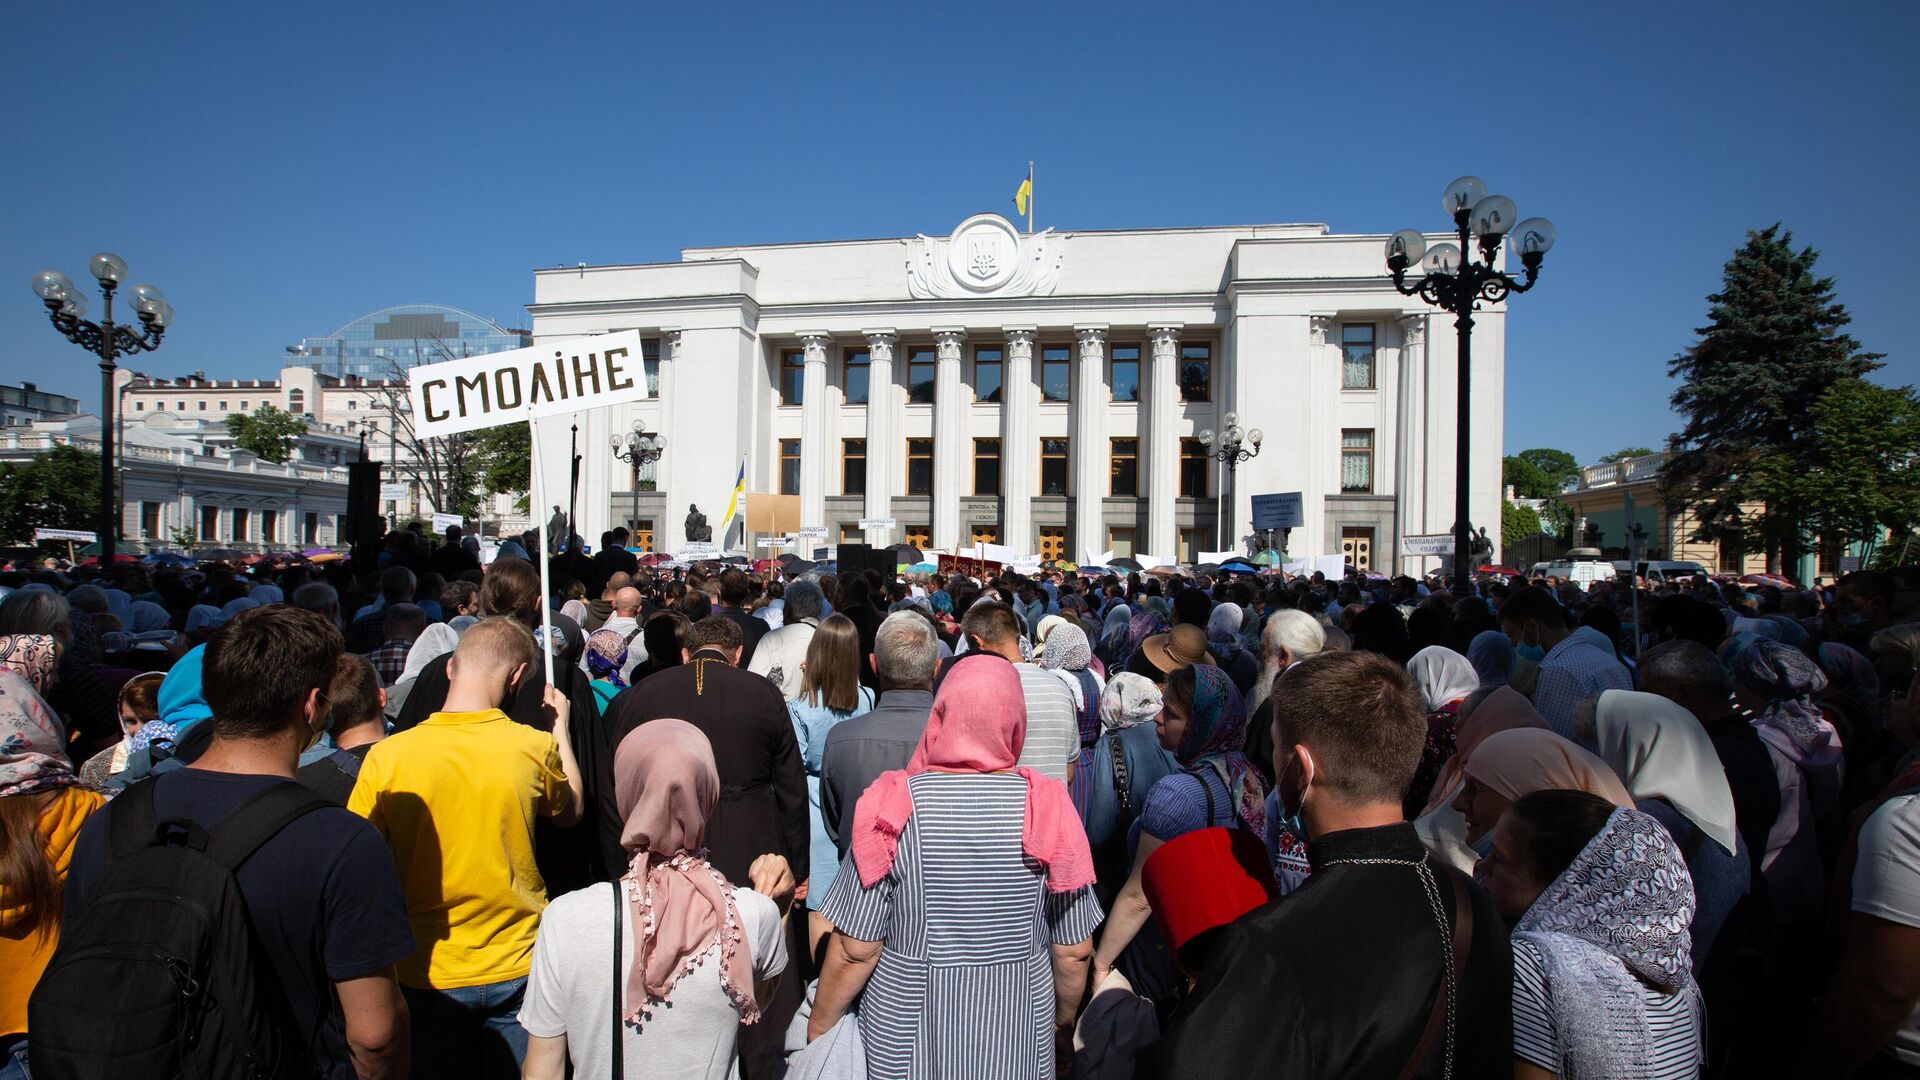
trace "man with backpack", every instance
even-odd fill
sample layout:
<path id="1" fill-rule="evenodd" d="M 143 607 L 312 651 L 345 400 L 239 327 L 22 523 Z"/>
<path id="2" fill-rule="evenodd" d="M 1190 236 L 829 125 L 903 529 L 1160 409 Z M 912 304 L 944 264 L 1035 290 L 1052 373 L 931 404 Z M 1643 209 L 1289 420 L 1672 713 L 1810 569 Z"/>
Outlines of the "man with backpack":
<path id="1" fill-rule="evenodd" d="M 299 768 L 297 780 L 337 805 L 344 806 L 370 749 L 385 736 L 385 693 L 371 663 L 366 658 L 342 652 L 327 694 L 332 706 L 331 751 Z"/>
<path id="2" fill-rule="evenodd" d="M 81 832 L 66 888 L 61 945 L 30 1001 L 31 1067 L 42 1078 L 147 1076 L 402 1077 L 408 1069 L 408 1017 L 394 967 L 415 948 L 391 855 L 371 825 L 295 782 L 297 759 L 328 728 L 332 706 L 327 695 L 344 645 L 340 631 L 320 615 L 281 604 L 245 611 L 217 631 L 204 651 L 205 696 L 213 714 L 211 744 L 189 766 L 144 780 L 120 795 Z"/>

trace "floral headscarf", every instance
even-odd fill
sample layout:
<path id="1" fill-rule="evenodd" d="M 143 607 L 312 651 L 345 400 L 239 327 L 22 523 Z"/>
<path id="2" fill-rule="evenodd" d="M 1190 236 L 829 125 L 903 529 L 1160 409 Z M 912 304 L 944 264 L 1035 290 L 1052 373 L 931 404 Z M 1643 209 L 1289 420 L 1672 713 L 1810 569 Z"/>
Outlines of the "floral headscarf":
<path id="1" fill-rule="evenodd" d="M 620 689 L 626 688 L 627 684 L 622 676 L 629 654 L 629 644 L 626 636 L 616 631 L 603 629 L 590 635 L 587 641 L 586 658 L 590 673 L 595 680 L 603 680 Z"/>
<path id="2" fill-rule="evenodd" d="M 1234 799 L 1239 816 L 1257 835 L 1264 835 L 1266 784 L 1243 755 L 1248 716 L 1244 700 L 1228 674 L 1215 665 L 1192 665 L 1196 680 L 1194 699 L 1189 713 L 1187 730 L 1174 756 L 1184 767 L 1207 766 L 1217 772 Z"/>
<path id="3" fill-rule="evenodd" d="M 66 753 L 65 730 L 55 712 L 34 689 L 29 680 L 14 670 L 0 670 L 0 797 L 31 794 L 74 785 L 79 782 Z"/>
<path id="4" fill-rule="evenodd" d="M 36 634 L 23 634 L 0 637 L 0 666 L 11 670 L 25 678 L 36 692 L 44 693 L 51 687 L 58 666 L 59 648 L 56 639 L 52 635 Z"/>
<path id="5" fill-rule="evenodd" d="M 1663 992 L 1693 994 L 1689 929 L 1696 906 L 1692 880 L 1678 848 L 1659 821 L 1634 809 L 1615 809 L 1601 830 L 1525 912 L 1514 929 L 1514 937 L 1536 945 L 1555 995 L 1554 1028 L 1571 1076 L 1637 1076 L 1650 1058 L 1649 1027 L 1641 981 Z"/>
<path id="6" fill-rule="evenodd" d="M 1162 708 L 1163 700 L 1160 688 L 1146 677 L 1130 672 L 1122 672 L 1115 675 L 1109 681 L 1101 697 L 1100 709 L 1103 732 L 1110 732 L 1153 721 Z"/>
<path id="7" fill-rule="evenodd" d="M 1799 651 L 1773 641 L 1759 640 L 1734 656 L 1732 671 L 1736 684 L 1768 698 L 1757 719 L 1758 723 L 1775 727 L 1786 733 L 1797 744 L 1811 744 L 1822 740 L 1821 726 L 1827 723 L 1812 698 L 1827 688 L 1827 678 L 1815 662 Z"/>

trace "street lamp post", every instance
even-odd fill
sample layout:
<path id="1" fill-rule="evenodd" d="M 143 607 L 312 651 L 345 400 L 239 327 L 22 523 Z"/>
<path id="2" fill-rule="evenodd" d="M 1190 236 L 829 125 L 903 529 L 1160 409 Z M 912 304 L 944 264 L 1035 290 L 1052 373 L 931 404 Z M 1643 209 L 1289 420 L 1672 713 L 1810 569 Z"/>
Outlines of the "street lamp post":
<path id="1" fill-rule="evenodd" d="M 1210 457 L 1225 464 L 1228 472 L 1228 484 L 1222 494 L 1224 509 L 1217 500 L 1216 525 L 1216 550 L 1224 550 L 1220 545 L 1234 536 L 1228 520 L 1236 492 L 1234 480 L 1238 463 L 1259 455 L 1264 434 L 1258 428 L 1246 432 L 1239 426 L 1237 413 L 1230 412 L 1225 417 L 1226 427 L 1217 433 L 1207 428 L 1198 434 L 1199 441 L 1206 446 Z"/>
<path id="2" fill-rule="evenodd" d="M 645 430 L 642 421 L 634 420 L 630 431 L 625 436 L 613 435 L 609 437 L 610 449 L 616 458 L 630 463 L 632 470 L 630 520 L 637 520 L 637 512 L 639 488 L 639 474 L 642 467 L 659 460 L 664 450 L 664 437 Z"/>
<path id="3" fill-rule="evenodd" d="M 146 284 L 131 287 L 140 324 L 138 333 L 133 325 L 113 322 L 113 298 L 128 272 L 125 261 L 113 253 L 94 254 L 88 268 L 100 286 L 104 310 L 98 323 L 84 320 L 88 304 L 84 293 L 59 271 L 45 270 L 32 278 L 32 291 L 46 304 L 52 325 L 70 340 L 97 356 L 102 379 L 101 482 L 98 533 L 102 567 L 111 567 L 117 555 L 117 538 L 120 507 L 116 492 L 115 444 L 116 396 L 114 378 L 117 357 L 157 349 L 173 316 L 173 310 L 159 290 Z"/>
<path id="4" fill-rule="evenodd" d="M 1454 590 L 1461 595 L 1471 595 L 1472 541 L 1469 506 L 1471 349 L 1472 313 L 1482 302 L 1499 303 L 1511 293 L 1525 292 L 1534 285 L 1543 258 L 1557 237 L 1550 221 L 1539 216 L 1515 223 L 1517 211 L 1511 198 L 1487 194 L 1483 180 L 1467 175 L 1452 181 L 1443 194 L 1443 207 L 1453 219 L 1459 242 L 1429 246 L 1419 230 L 1403 229 L 1393 234 L 1386 243 L 1386 261 L 1397 290 L 1454 314 L 1458 340 L 1458 358 Z M 1524 267 L 1524 279 L 1517 280 L 1494 266 L 1504 239 L 1510 235 Z M 1417 263 L 1425 276 L 1410 283 L 1406 271 Z M 1478 238 L 1479 258 L 1475 258 L 1473 238 Z"/>

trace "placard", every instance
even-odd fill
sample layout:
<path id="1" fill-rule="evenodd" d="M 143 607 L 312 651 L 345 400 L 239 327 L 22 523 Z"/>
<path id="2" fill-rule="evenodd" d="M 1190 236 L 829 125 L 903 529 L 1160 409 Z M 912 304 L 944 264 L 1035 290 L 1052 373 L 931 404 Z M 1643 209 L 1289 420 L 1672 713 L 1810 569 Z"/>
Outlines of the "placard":
<path id="1" fill-rule="evenodd" d="M 826 526 L 805 526 L 796 531 L 795 536 L 804 539 L 823 539 L 829 534 Z"/>
<path id="2" fill-rule="evenodd" d="M 437 533 L 444 533 L 449 527 L 464 526 L 464 519 L 461 515 L 445 513 L 434 513 L 431 518 L 432 530 Z"/>
<path id="3" fill-rule="evenodd" d="M 1840 560 L 1840 572 L 1844 574 L 1857 572 L 1862 569 L 1862 559 L 1857 556 L 1843 556 Z"/>
<path id="4" fill-rule="evenodd" d="M 896 527 L 896 518 L 870 518 L 859 520 L 858 527 L 862 530 L 892 529 Z"/>
<path id="5" fill-rule="evenodd" d="M 93 543 L 98 541 L 97 533 L 92 531 L 37 528 L 33 531 L 35 542 L 48 541 L 63 541 Z"/>
<path id="6" fill-rule="evenodd" d="M 1255 530 L 1299 528 L 1303 526 L 1303 493 L 1297 492 L 1252 495 L 1251 526 Z"/>
<path id="7" fill-rule="evenodd" d="M 720 545 L 712 543 L 689 542 L 678 548 L 674 553 L 675 558 L 687 562 L 719 558 L 722 553 Z"/>
<path id="8" fill-rule="evenodd" d="M 409 485 L 404 482 L 383 482 L 380 486 L 380 500 L 384 502 L 405 502 L 409 497 Z"/>
<path id="9" fill-rule="evenodd" d="M 409 369 L 408 380 L 415 435 L 425 438 L 455 434 L 558 413 L 569 413 L 645 399 L 648 385 L 642 370 L 642 343 L 637 329 L 614 333 L 544 342 L 527 348 L 461 358 Z"/>
<path id="10" fill-rule="evenodd" d="M 1455 550 L 1455 537 L 1451 534 L 1432 534 L 1401 537 L 1400 549 L 1402 556 L 1437 556 L 1452 555 Z"/>

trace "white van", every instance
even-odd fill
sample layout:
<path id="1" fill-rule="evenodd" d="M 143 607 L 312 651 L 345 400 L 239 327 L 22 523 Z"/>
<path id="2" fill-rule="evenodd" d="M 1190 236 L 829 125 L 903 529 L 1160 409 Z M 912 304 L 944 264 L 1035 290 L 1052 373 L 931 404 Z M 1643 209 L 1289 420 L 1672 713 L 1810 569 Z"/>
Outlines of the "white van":
<path id="1" fill-rule="evenodd" d="M 1644 560 L 1635 564 L 1635 572 L 1637 576 L 1646 580 L 1649 584 L 1688 580 L 1695 576 L 1710 576 L 1710 571 L 1698 562 L 1663 560 Z"/>
<path id="2" fill-rule="evenodd" d="M 1602 552 L 1595 548 L 1574 548 L 1562 559 L 1534 564 L 1529 571 L 1529 578 L 1556 577 L 1585 584 L 1603 580 L 1612 582 L 1618 575 L 1615 566 L 1602 558 Z"/>

